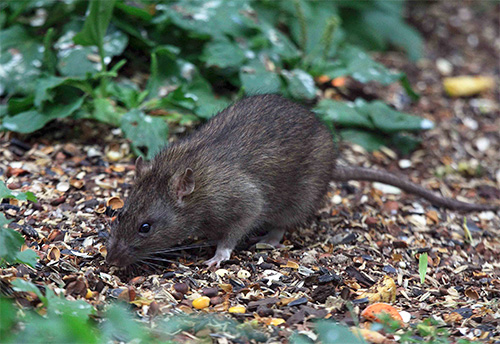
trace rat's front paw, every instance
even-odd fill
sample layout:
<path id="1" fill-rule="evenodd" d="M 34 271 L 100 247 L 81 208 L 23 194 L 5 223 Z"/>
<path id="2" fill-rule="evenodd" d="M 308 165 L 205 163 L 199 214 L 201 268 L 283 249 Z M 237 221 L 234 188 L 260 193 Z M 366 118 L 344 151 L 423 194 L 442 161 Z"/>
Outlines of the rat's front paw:
<path id="1" fill-rule="evenodd" d="M 210 268 L 214 266 L 218 268 L 220 267 L 220 263 L 223 261 L 230 259 L 230 257 L 232 250 L 230 249 L 220 249 L 218 248 L 213 258 L 212 258 L 208 260 L 203 264 L 205 264 Z"/>

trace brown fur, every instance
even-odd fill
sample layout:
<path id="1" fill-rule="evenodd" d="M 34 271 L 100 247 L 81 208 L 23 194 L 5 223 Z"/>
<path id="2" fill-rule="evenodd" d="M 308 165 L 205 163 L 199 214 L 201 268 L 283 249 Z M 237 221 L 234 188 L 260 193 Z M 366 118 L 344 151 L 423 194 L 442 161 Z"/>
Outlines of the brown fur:
<path id="1" fill-rule="evenodd" d="M 313 113 L 293 102 L 276 95 L 260 95 L 243 99 L 224 110 L 191 135 L 165 148 L 148 164 L 139 159 L 136 166 L 138 176 L 134 187 L 109 237 L 107 261 L 116 265 L 125 266 L 173 246 L 193 234 L 202 234 L 218 242 L 218 250 L 230 252 L 239 240 L 255 229 L 261 228 L 274 230 L 277 239 L 282 231 L 302 224 L 320 207 L 330 181 L 365 180 L 378 181 L 394 185 L 423 197 L 440 206 L 465 210 L 483 210 L 496 208 L 488 205 L 474 205 L 447 199 L 410 182 L 383 171 L 376 171 L 353 167 L 334 166 L 338 152 L 328 131 L 315 117 Z M 139 232 L 140 225 L 146 222 L 152 226 L 151 232 L 144 234 Z M 222 256 L 216 254 L 209 264 L 220 263 Z"/>
<path id="2" fill-rule="evenodd" d="M 116 225 L 112 228 L 108 248 L 108 261 L 118 265 L 127 265 L 151 254 L 174 245 L 191 234 L 202 234 L 233 247 L 241 239 L 255 228 L 292 228 L 302 223 L 320 207 L 327 189 L 335 162 L 335 149 L 330 133 L 310 112 L 299 105 L 276 95 L 261 95 L 244 99 L 225 109 L 190 136 L 169 146 L 158 154 L 149 165 L 138 163 L 139 176 Z M 194 190 L 180 201 L 176 194 L 176 183 L 187 168 L 193 169 Z M 154 227 L 149 235 L 139 235 L 138 230 L 143 221 L 149 223 Z"/>

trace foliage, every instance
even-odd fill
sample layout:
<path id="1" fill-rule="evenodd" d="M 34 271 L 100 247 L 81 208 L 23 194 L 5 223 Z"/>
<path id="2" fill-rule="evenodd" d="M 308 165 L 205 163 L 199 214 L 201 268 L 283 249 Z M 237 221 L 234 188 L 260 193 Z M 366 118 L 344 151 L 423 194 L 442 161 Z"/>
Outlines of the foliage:
<path id="1" fill-rule="evenodd" d="M 374 0 L 369 2 L 334 1 L 269 1 L 231 0 L 208 2 L 181 0 L 168 2 L 143 0 L 130 3 L 122 0 L 68 1 L 28 0 L 23 2 L 10 1 L 0 3 L 0 71 L 4 81 L 0 86 L 0 96 L 3 100 L 0 110 L 1 129 L 25 133 L 36 131 L 55 118 L 89 118 L 121 127 L 126 137 L 131 139 L 135 153 L 149 157 L 167 141 L 168 127 L 165 122 L 184 124 L 209 118 L 229 103 L 236 95 L 275 92 L 299 100 L 315 100 L 318 89 L 314 78 L 322 76 L 333 78 L 349 76 L 363 83 L 376 82 L 385 85 L 400 81 L 411 98 L 415 97 L 404 74 L 393 72 L 371 59 L 364 49 L 402 48 L 415 60 L 419 57 L 422 44 L 419 35 L 402 20 L 403 2 Z M 341 135 L 370 149 L 377 149 L 380 145 L 396 143 L 408 152 L 417 142 L 413 139 L 400 139 L 401 131 L 423 130 L 420 119 L 395 111 L 380 103 L 364 103 L 355 101 L 355 114 L 351 119 L 339 121 L 328 112 L 345 110 L 346 104 L 339 102 L 324 102 L 318 109 L 325 119 L 342 127 Z M 368 126 L 363 113 L 377 108 L 377 115 L 371 115 Z M 399 117 L 404 124 L 387 121 L 386 115 Z M 379 116 L 385 130 L 380 132 Z"/>
<path id="2" fill-rule="evenodd" d="M 0 267 L 6 264 L 14 264 L 19 263 L 28 265 L 34 267 L 38 258 L 37 254 L 32 249 L 27 249 L 23 251 L 19 251 L 24 243 L 24 239 L 21 234 L 12 229 L 6 227 L 10 222 L 3 213 L 0 213 Z M 15 198 L 19 200 L 28 200 L 34 202 L 38 201 L 32 192 L 20 193 L 22 192 L 16 193 L 8 189 L 3 181 L 0 181 L 0 200 L 7 198 Z"/>
<path id="3" fill-rule="evenodd" d="M 427 272 L 428 264 L 428 253 L 426 252 L 422 253 L 421 253 L 419 257 L 419 273 L 421 284 L 424 284 Z"/>

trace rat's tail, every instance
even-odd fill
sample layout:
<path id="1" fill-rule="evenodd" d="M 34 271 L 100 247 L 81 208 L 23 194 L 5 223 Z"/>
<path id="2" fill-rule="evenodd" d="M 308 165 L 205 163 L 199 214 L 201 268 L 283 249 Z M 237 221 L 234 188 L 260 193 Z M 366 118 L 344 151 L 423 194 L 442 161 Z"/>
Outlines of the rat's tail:
<path id="1" fill-rule="evenodd" d="M 353 180 L 378 182 L 395 186 L 407 192 L 423 197 L 436 206 L 457 210 L 472 211 L 480 211 L 491 210 L 496 211 L 500 209 L 498 205 L 468 203 L 444 197 L 422 187 L 392 173 L 385 171 L 381 171 L 364 168 L 361 167 L 337 165 L 332 175 L 334 181 L 346 181 Z"/>

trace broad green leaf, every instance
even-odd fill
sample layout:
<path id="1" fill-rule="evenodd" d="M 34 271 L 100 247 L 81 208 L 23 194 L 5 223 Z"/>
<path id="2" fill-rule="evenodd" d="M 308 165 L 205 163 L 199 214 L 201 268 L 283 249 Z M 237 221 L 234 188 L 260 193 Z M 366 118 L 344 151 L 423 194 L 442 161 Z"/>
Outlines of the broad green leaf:
<path id="1" fill-rule="evenodd" d="M 322 99 L 314 109 L 320 119 L 324 121 L 331 121 L 338 125 L 346 127 L 360 127 L 370 129 L 374 129 L 374 125 L 367 116 L 359 113 L 354 103 L 336 101 L 328 99 Z"/>
<path id="2" fill-rule="evenodd" d="M 4 260 L 11 264 L 15 262 L 18 253 L 21 247 L 24 242 L 24 239 L 21 234 L 12 229 L 6 227 L 10 221 L 6 219 L 3 213 L 0 213 L 0 261 Z"/>
<path id="3" fill-rule="evenodd" d="M 76 77 L 85 77 L 89 73 L 94 73 L 101 70 L 101 65 L 95 60 L 89 59 L 89 56 L 96 55 L 94 49 L 91 47 L 77 47 L 73 48 L 69 48 L 66 54 L 59 54 L 60 56 L 57 66 L 59 71 L 63 76 Z"/>
<path id="4" fill-rule="evenodd" d="M 75 35 L 73 39 L 75 43 L 85 46 L 89 46 L 94 45 L 100 47 L 103 45 L 103 40 L 112 15 L 115 0 L 93 0 L 89 2 L 89 12 L 85 21 L 83 28 L 79 33 Z"/>
<path id="5" fill-rule="evenodd" d="M 229 101 L 224 97 L 216 97 L 213 92 L 210 85 L 206 80 L 201 77 L 197 77 L 196 80 L 187 85 L 186 90 L 191 98 L 195 100 L 196 104 L 194 111 L 197 116 L 204 119 L 207 119 L 212 117 L 229 105 Z"/>
<path id="6" fill-rule="evenodd" d="M 375 151 L 388 144 L 388 140 L 387 137 L 373 132 L 359 130 L 353 129 L 343 129 L 345 130 L 340 130 L 340 134 L 343 140 L 347 140 L 363 147 L 369 151 Z"/>
<path id="7" fill-rule="evenodd" d="M 422 253 L 421 253 L 419 257 L 419 273 L 421 284 L 424 284 L 426 275 L 427 274 L 428 260 L 428 253 L 426 252 Z"/>
<path id="8" fill-rule="evenodd" d="M 318 335 L 318 338 L 321 343 L 336 343 L 363 344 L 367 344 L 364 340 L 358 337 L 351 332 L 348 327 L 343 326 L 330 320 L 320 320 L 315 323 L 315 329 Z"/>
<path id="9" fill-rule="evenodd" d="M 13 97 L 8 100 L 7 109 L 6 114 L 13 115 L 17 114 L 21 112 L 26 111 L 32 108 L 34 103 L 34 97 L 35 96 L 32 95 L 25 97 L 18 98 L 20 97 Z"/>
<path id="10" fill-rule="evenodd" d="M 16 25 L 0 31 L 0 73 L 2 81 L 0 83 L 0 95 L 8 94 L 11 95 L 17 94 L 28 95 L 34 90 L 34 82 L 41 75 L 40 67 L 42 66 L 43 52 L 43 45 L 39 43 L 36 39 L 31 37 L 21 25 Z"/>
<path id="11" fill-rule="evenodd" d="M 271 51 L 279 55 L 283 59 L 289 61 L 294 61 L 300 57 L 301 53 L 295 44 L 285 35 L 277 29 L 269 25 L 262 24 L 262 31 L 265 36 L 271 45 Z"/>
<path id="12" fill-rule="evenodd" d="M 402 74 L 398 73 L 394 73 L 390 71 L 383 65 L 374 61 L 368 54 L 359 48 L 351 45 L 347 45 L 339 50 L 338 57 L 340 61 L 344 64 L 345 68 L 343 75 L 348 75 L 361 82 L 366 83 L 372 81 L 376 81 L 386 85 L 400 80 Z M 333 78 L 341 75 L 327 75 Z"/>
<path id="13" fill-rule="evenodd" d="M 57 68 L 62 75 L 69 76 L 85 77 L 88 73 L 95 74 L 103 71 L 102 67 L 101 58 L 98 47 L 94 46 L 87 46 L 75 45 L 73 41 L 77 31 L 81 28 L 81 22 L 72 20 L 62 28 L 63 34 L 57 41 L 54 46 L 57 52 L 58 60 Z M 112 57 L 122 54 L 128 43 L 128 37 L 122 32 L 118 30 L 111 24 L 102 40 L 102 52 L 104 59 L 104 65 L 108 65 Z M 105 77 L 103 74 L 101 77 Z"/>
<path id="14" fill-rule="evenodd" d="M 288 84 L 288 90 L 293 97 L 299 99 L 315 99 L 316 95 L 317 88 L 316 88 L 314 80 L 310 74 L 302 70 L 298 69 L 295 69 L 291 71 L 283 70 L 281 73 L 284 77 Z"/>
<path id="15" fill-rule="evenodd" d="M 66 79 L 61 77 L 49 76 L 45 78 L 38 79 L 36 83 L 34 103 L 36 107 L 40 107 L 43 101 L 53 101 L 54 94 L 53 89 L 58 86 L 62 85 Z"/>
<path id="16" fill-rule="evenodd" d="M 128 5 L 122 2 L 116 2 L 114 7 L 122 11 L 127 14 L 132 16 L 137 17 L 147 22 L 152 21 L 153 17 L 148 11 L 138 6 L 147 6 L 147 3 L 134 3 L 134 6 Z"/>
<path id="17" fill-rule="evenodd" d="M 30 266 L 34 268 L 37 262 L 40 258 L 36 253 L 36 252 L 31 249 L 26 249 L 23 251 L 21 251 L 17 253 L 15 261 L 16 263 L 25 264 Z"/>
<path id="18" fill-rule="evenodd" d="M 137 86 L 137 85 L 132 82 L 127 80 L 120 81 L 122 82 L 114 83 L 110 84 L 109 92 L 117 98 L 117 100 L 123 103 L 127 109 L 138 108 L 142 103 L 148 94 L 147 90 L 141 92 Z"/>
<path id="19" fill-rule="evenodd" d="M 240 69 L 240 73 L 239 74 L 241 82 L 246 94 L 250 94 L 277 93 L 281 90 L 281 80 L 278 74 L 272 71 L 267 70 L 263 63 L 258 59 L 254 59 L 248 64 Z"/>
<path id="20" fill-rule="evenodd" d="M 117 112 L 117 111 L 111 103 L 109 99 L 101 98 L 96 98 L 93 102 L 94 110 L 92 114 L 92 118 L 102 122 L 110 124 L 116 126 L 120 126 L 120 120 L 121 114 Z"/>
<path id="21" fill-rule="evenodd" d="M 14 342 L 10 339 L 14 334 L 16 330 L 13 329 L 17 322 L 16 315 L 16 310 L 13 305 L 13 300 L 6 297 L 2 295 L 0 298 L 0 312 L 1 316 L 0 327 L 0 338 L 2 338 L 2 341 L 9 342 Z"/>
<path id="22" fill-rule="evenodd" d="M 404 155 L 408 155 L 417 148 L 421 144 L 421 140 L 411 134 L 402 132 L 403 133 L 397 133 L 391 136 L 391 141 L 390 145 L 396 148 L 400 153 Z"/>
<path id="23" fill-rule="evenodd" d="M 158 96 L 158 91 L 162 82 L 171 77 L 181 77 L 181 67 L 178 65 L 184 62 L 178 59 L 179 48 L 168 45 L 164 45 L 154 49 L 151 55 L 150 75 L 147 84 L 146 89 L 148 92 L 148 99 Z M 185 64 L 190 68 L 196 68 L 191 64 Z M 158 62 L 159 58 L 162 63 Z"/>
<path id="24" fill-rule="evenodd" d="M 140 326 L 138 322 L 134 321 L 133 319 L 123 306 L 117 304 L 113 304 L 106 310 L 106 318 L 102 325 L 102 330 L 104 338 L 107 338 L 102 342 L 110 342 L 118 340 L 118 341 L 127 343 L 133 340 L 146 343 L 151 342 L 152 338 L 150 336 L 149 331 L 145 331 L 145 328 Z"/>
<path id="25" fill-rule="evenodd" d="M 360 112 L 368 116 L 376 128 L 383 132 L 390 133 L 395 133 L 401 131 L 414 131 L 425 130 L 433 128 L 433 123 L 429 120 L 399 112 L 393 109 L 386 104 L 380 101 L 365 102 L 360 99 L 356 101 L 356 105 Z"/>
<path id="26" fill-rule="evenodd" d="M 47 297 L 43 295 L 39 288 L 34 284 L 28 281 L 26 281 L 21 278 L 16 278 L 13 282 L 12 280 L 12 285 L 14 290 L 20 292 L 31 292 L 37 295 L 37 296 L 40 300 L 46 306 L 48 305 L 47 298 Z"/>
<path id="27" fill-rule="evenodd" d="M 105 59 L 106 66 L 109 62 L 109 57 L 121 55 L 125 49 L 128 43 L 128 37 L 122 32 L 111 26 L 107 33 L 103 39 L 103 48 Z"/>
<path id="28" fill-rule="evenodd" d="M 137 109 L 134 109 L 123 115 L 121 119 L 121 127 L 126 137 L 132 141 L 132 147 L 137 155 L 144 156 L 148 159 L 151 159 L 161 148 L 167 144 L 168 131 L 168 127 L 164 120 L 146 115 L 141 111 Z M 144 149 L 145 147 L 147 151 L 145 155 L 141 149 Z"/>
<path id="29" fill-rule="evenodd" d="M 363 13 L 365 22 L 372 28 L 373 28 L 378 35 L 382 37 L 393 45 L 404 49 L 408 54 L 411 60 L 416 61 L 422 56 L 423 44 L 422 38 L 418 32 L 404 22 L 399 14 L 393 15 L 392 16 L 383 11 L 376 10 L 374 11 L 367 11 Z"/>
<path id="30" fill-rule="evenodd" d="M 32 110 L 20 113 L 14 116 L 5 118 L 2 125 L 4 129 L 21 133 L 30 133 L 42 128 L 45 124 L 54 119 L 67 117 L 80 108 L 83 103 L 84 97 L 80 98 L 77 98 L 68 104 L 60 104 L 62 105 L 51 104 L 47 105 L 42 111 L 36 110 Z"/>
<path id="31" fill-rule="evenodd" d="M 28 200 L 33 202 L 37 202 L 36 198 L 32 192 L 18 192 L 9 190 L 3 181 L 0 181 L 0 200 L 6 198 L 14 198 L 20 200 Z"/>
<path id="32" fill-rule="evenodd" d="M 51 289 L 46 286 L 47 315 L 50 317 L 55 316 L 73 316 L 80 319 L 86 321 L 89 315 L 94 314 L 95 312 L 92 306 L 88 303 L 82 300 L 68 300 L 62 295 L 56 295 Z"/>
<path id="33" fill-rule="evenodd" d="M 243 36 L 251 22 L 251 19 L 241 13 L 245 10 L 249 10 L 248 0 L 238 0 L 216 1 L 211 2 L 203 1 L 196 1 L 184 0 L 158 8 L 161 11 L 165 11 L 165 20 L 169 19 L 176 25 L 191 32 L 191 35 L 199 37 L 222 37 L 225 35 L 236 36 Z"/>
<path id="34" fill-rule="evenodd" d="M 233 43 L 226 39 L 219 39 L 206 44 L 203 52 L 202 59 L 208 66 L 214 66 L 220 68 L 237 68 L 241 66 L 247 59 L 243 50 L 239 47 L 237 43 Z"/>

